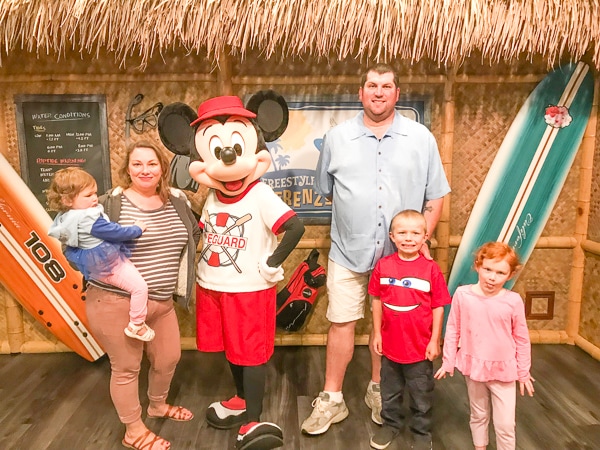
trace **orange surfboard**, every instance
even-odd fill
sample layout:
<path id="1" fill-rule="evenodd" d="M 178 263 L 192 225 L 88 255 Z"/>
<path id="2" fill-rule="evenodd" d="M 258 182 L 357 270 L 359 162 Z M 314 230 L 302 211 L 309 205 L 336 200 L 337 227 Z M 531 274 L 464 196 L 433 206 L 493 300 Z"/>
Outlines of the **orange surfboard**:
<path id="1" fill-rule="evenodd" d="M 52 220 L 45 210 L 27 186 L 2 155 L 0 156 L 0 281 L 6 288 L 35 319 L 67 346 L 84 358 L 90 361 L 97 360 L 105 353 L 89 331 L 85 310 L 84 296 L 81 292 L 82 277 L 80 273 L 71 268 L 63 254 L 59 241 L 47 235 Z"/>

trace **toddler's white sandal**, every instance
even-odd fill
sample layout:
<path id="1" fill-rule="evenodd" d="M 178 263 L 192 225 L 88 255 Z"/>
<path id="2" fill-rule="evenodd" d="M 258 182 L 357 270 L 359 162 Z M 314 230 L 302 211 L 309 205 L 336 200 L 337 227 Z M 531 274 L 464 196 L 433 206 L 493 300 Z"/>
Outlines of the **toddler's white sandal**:
<path id="1" fill-rule="evenodd" d="M 149 327 L 144 321 L 139 325 L 134 324 L 133 322 L 129 322 L 128 326 L 124 330 L 125 334 L 130 337 L 136 339 L 146 342 L 151 341 L 155 336 L 154 330 Z M 139 329 L 140 331 L 141 329 L 145 328 L 145 332 L 141 334 L 138 334 Z"/>

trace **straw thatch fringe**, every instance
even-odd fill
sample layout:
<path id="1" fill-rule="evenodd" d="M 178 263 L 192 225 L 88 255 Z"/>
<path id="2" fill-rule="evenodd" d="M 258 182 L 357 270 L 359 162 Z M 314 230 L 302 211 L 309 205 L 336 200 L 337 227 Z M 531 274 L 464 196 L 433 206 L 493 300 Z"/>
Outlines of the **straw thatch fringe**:
<path id="1" fill-rule="evenodd" d="M 595 67 L 600 69 L 600 4 L 597 0 L 253 0 L 0 0 L 0 48 L 5 54 L 19 48 L 33 53 L 55 55 L 59 58 L 69 49 L 95 56 L 104 50 L 112 53 L 122 66 L 133 56 L 140 56 L 142 69 L 155 55 L 180 47 L 189 53 L 206 54 L 216 60 L 225 52 L 242 55 L 255 48 L 266 58 L 310 55 L 316 58 L 364 57 L 376 60 L 406 59 L 414 62 L 427 57 L 444 65 L 460 65 L 463 60 L 476 52 L 488 63 L 540 55 L 552 66 L 565 56 L 577 61 L 589 50 Z"/>

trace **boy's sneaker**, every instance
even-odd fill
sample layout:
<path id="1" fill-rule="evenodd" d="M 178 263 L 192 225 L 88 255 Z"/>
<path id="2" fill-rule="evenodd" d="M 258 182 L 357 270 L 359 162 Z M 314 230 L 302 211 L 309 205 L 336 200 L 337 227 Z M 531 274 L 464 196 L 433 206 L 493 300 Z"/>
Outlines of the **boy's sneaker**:
<path id="1" fill-rule="evenodd" d="M 380 388 L 380 384 L 378 383 L 371 386 L 372 387 L 368 387 L 365 396 L 365 402 L 372 411 L 371 417 L 372 421 L 379 425 L 382 425 L 382 421 L 381 414 L 382 404 Z"/>
<path id="2" fill-rule="evenodd" d="M 246 402 L 237 395 L 228 400 L 220 402 L 215 402 L 209 405 L 206 414 L 206 420 L 208 424 L 215 428 L 222 429 L 229 429 L 237 427 L 246 422 Z"/>
<path id="3" fill-rule="evenodd" d="M 311 414 L 303 423 L 301 428 L 304 433 L 311 435 L 317 435 L 326 432 L 332 424 L 340 422 L 348 416 L 349 412 L 344 401 L 338 403 L 330 400 L 329 394 L 324 392 L 320 392 L 318 397 L 312 402 L 313 410 Z"/>
<path id="4" fill-rule="evenodd" d="M 387 448 L 391 443 L 400 433 L 400 431 L 394 428 L 387 426 L 383 426 L 373 435 L 370 441 L 370 446 L 375 449 L 381 450 Z"/>
<path id="5" fill-rule="evenodd" d="M 241 450 L 267 450 L 277 448 L 283 446 L 283 434 L 281 429 L 277 424 L 266 422 L 251 422 L 240 427 L 236 442 L 236 449 Z"/>

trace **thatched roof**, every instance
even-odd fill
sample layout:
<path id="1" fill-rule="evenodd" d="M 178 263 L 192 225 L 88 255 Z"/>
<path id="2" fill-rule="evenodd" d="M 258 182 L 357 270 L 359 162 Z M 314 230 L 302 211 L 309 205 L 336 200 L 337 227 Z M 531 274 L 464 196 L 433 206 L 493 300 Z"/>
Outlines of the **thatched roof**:
<path id="1" fill-rule="evenodd" d="M 562 58 L 578 59 L 587 53 L 596 68 L 600 68 L 600 5 L 598 0 L 0 0 L 0 56 L 16 49 L 59 58 L 68 50 L 94 55 L 106 52 L 113 53 L 120 64 L 126 64 L 133 55 L 144 64 L 160 54 L 177 48 L 215 58 L 226 52 L 243 55 L 251 49 L 258 51 L 266 58 L 296 56 L 322 58 L 366 57 L 373 60 L 405 59 L 413 62 L 427 57 L 441 64 L 456 65 L 475 52 L 490 63 L 518 58 L 542 56 L 552 65 Z"/>

